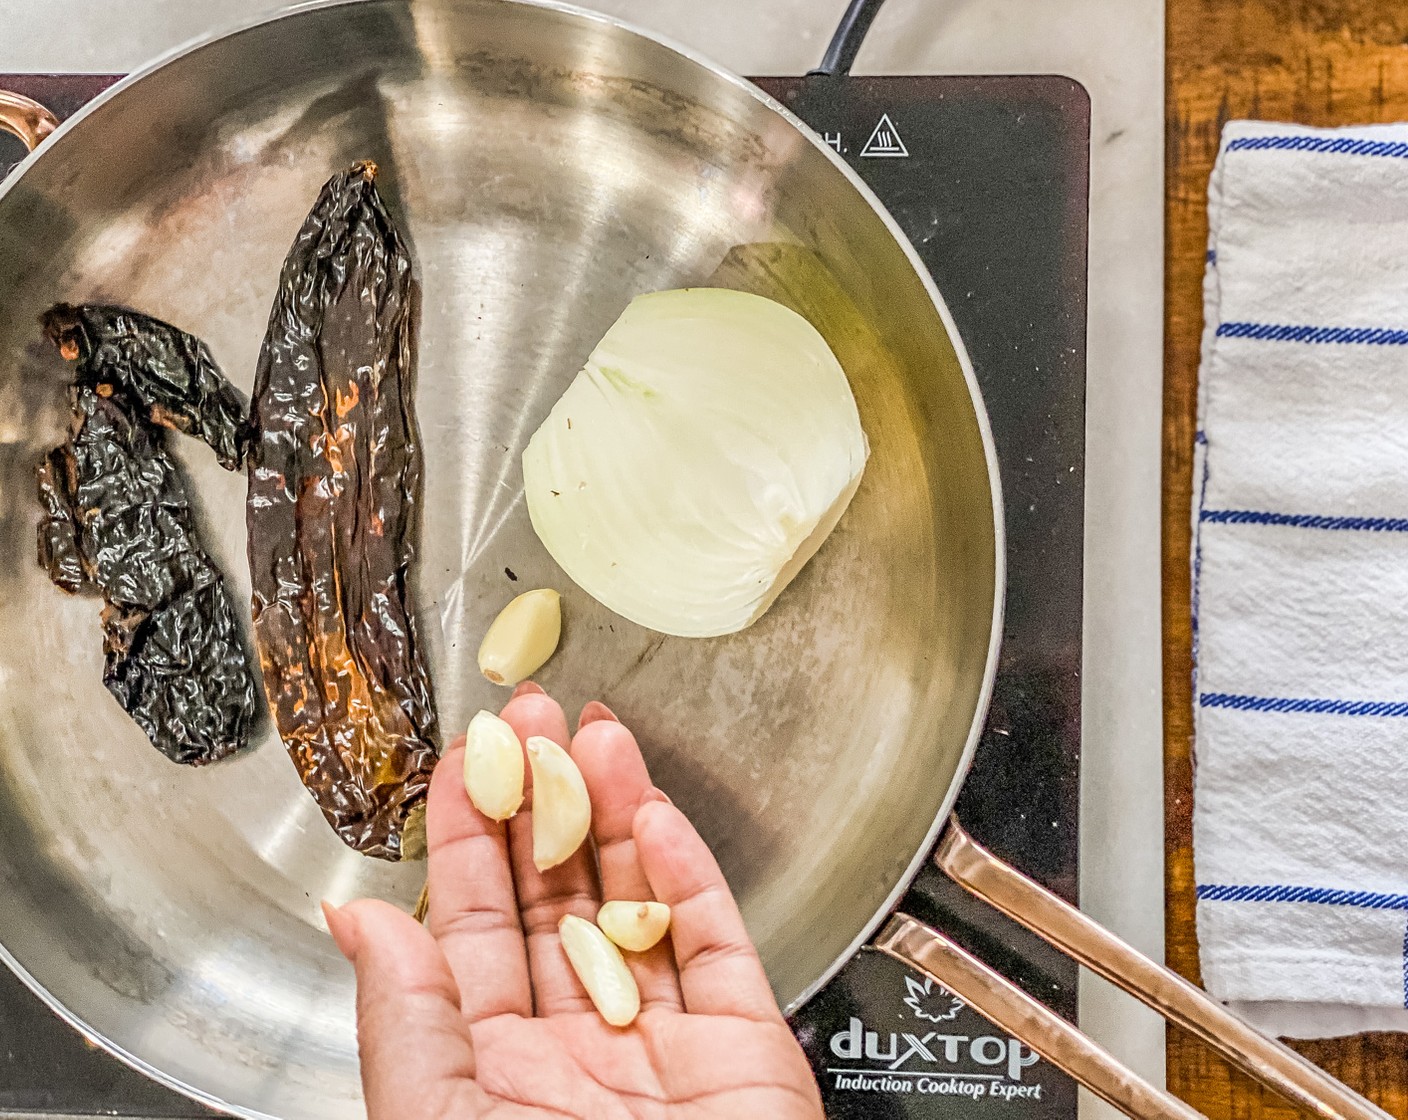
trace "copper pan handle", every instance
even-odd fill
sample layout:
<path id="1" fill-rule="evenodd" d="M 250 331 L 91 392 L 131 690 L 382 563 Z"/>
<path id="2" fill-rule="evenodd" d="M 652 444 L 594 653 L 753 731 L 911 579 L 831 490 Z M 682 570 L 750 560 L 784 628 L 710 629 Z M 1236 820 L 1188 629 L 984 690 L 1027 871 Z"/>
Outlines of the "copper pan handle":
<path id="1" fill-rule="evenodd" d="M 31 152 L 50 134 L 58 127 L 59 121 L 51 112 L 39 103 L 21 95 L 0 90 L 0 129 L 17 136 Z"/>
<path id="2" fill-rule="evenodd" d="M 1126 1115 L 1146 1120 L 1205 1120 L 1200 1112 L 1131 1072 L 1086 1035 L 939 932 L 904 914 L 895 914 L 881 930 L 874 944 L 876 949 L 928 975 L 994 1023 Z"/>
<path id="3" fill-rule="evenodd" d="M 935 854 L 935 864 L 956 883 L 1216 1049 L 1223 1056 L 1284 1097 L 1324 1120 L 1389 1120 L 1389 1115 L 1285 1046 L 1257 1032 L 1178 975 L 1132 949 L 1075 908 L 998 859 L 951 821 Z M 972 959 L 986 974 L 965 975 L 966 964 L 952 964 L 953 950 L 925 952 L 910 920 L 898 915 L 886 928 L 878 947 L 917 966 L 1092 1090 L 1131 1115 L 1165 1116 L 1173 1113 L 1133 1111 L 1143 1106 L 1126 1094 L 1123 1102 L 1110 1095 L 1130 1074 L 1105 1053 L 1093 1080 L 1087 1080 L 1097 1057 L 1075 1048 L 1068 1034 L 1056 1031 L 1040 1046 L 1037 1041 L 1051 1023 L 1018 1017 L 1013 1028 L 999 1016 L 1013 1016 L 1017 1007 L 999 985 L 1013 986 Z M 1080 1034 L 1048 1011 L 1067 1032 Z"/>

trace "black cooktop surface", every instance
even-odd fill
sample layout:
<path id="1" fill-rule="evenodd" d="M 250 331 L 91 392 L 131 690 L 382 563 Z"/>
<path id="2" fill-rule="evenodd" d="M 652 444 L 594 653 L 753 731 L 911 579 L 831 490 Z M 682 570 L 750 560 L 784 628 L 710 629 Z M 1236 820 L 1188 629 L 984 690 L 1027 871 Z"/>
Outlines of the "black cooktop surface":
<path id="1" fill-rule="evenodd" d="M 1077 901 L 1089 103 L 1080 85 L 1060 77 L 832 77 L 756 79 L 816 129 L 869 183 L 915 245 L 953 314 L 980 381 L 998 450 L 1004 490 L 1009 576 L 1003 657 L 986 732 L 958 804 L 958 815 L 977 840 L 1070 901 Z M 1075 1117 L 1075 1084 L 944 991 L 877 953 L 862 951 L 792 1021 L 817 1073 L 831 1118 Z M 5 970 L 0 968 L 0 1113 L 185 1118 L 211 1115 L 87 1045 Z M 969 898 L 930 867 L 921 874 L 902 905 L 907 912 L 945 931 L 1069 1019 L 1075 1016 L 1076 968 L 1042 942 Z M 114 80 L 111 76 L 0 76 L 0 88 L 31 96 L 66 117 Z M 0 176 L 24 155 L 17 141 L 0 133 Z"/>

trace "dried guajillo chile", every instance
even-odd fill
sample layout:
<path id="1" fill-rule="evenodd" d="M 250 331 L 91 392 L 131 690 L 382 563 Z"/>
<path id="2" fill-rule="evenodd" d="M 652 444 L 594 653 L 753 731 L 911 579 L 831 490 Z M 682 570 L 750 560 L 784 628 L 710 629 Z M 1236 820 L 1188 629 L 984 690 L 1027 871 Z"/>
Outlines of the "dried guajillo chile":
<path id="1" fill-rule="evenodd" d="M 40 319 L 46 335 L 77 368 L 70 392 L 73 417 L 70 439 L 50 452 L 38 469 L 39 496 L 45 510 L 38 533 L 39 560 L 55 584 L 71 593 L 95 591 L 103 595 L 104 684 L 161 752 L 177 762 L 199 765 L 217 760 L 245 746 L 256 711 L 255 688 L 242 633 L 220 571 L 200 542 L 186 480 L 166 446 L 165 427 L 190 434 L 211 445 L 223 467 L 234 470 L 242 464 L 245 423 L 245 402 L 216 366 L 202 342 L 168 324 L 121 307 L 58 304 Z"/>
<path id="2" fill-rule="evenodd" d="M 413 854 L 436 753 L 434 701 L 416 634 L 408 577 L 412 565 L 421 463 L 412 399 L 412 268 L 408 252 L 375 188 L 375 165 L 362 163 L 329 179 L 285 260 L 259 364 L 251 416 L 248 521 L 254 628 L 267 696 L 277 727 L 304 782 L 338 835 L 354 850 L 393 861 Z"/>

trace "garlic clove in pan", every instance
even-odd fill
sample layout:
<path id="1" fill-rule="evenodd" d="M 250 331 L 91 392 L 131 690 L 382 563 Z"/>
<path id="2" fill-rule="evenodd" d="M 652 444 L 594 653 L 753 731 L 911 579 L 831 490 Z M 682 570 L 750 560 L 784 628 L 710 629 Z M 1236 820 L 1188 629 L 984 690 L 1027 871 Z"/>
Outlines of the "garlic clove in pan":
<path id="1" fill-rule="evenodd" d="M 495 684 L 513 686 L 528 678 L 550 659 L 557 647 L 561 634 L 561 606 L 558 592 L 551 589 L 535 589 L 519 595 L 503 608 L 484 636 L 478 654 L 478 665 L 485 678 Z"/>
<path id="2" fill-rule="evenodd" d="M 668 929 L 671 917 L 670 907 L 657 901 L 631 901 L 615 900 L 604 903 L 597 916 L 597 925 L 616 946 L 632 952 L 645 952 L 661 941 Z"/>
<path id="3" fill-rule="evenodd" d="M 467 730 L 464 760 L 464 780 L 467 793 L 475 808 L 491 820 L 504 821 L 516 814 L 524 799 L 525 764 L 523 747 L 511 725 L 493 713 L 481 710 L 471 720 Z"/>
<path id="4" fill-rule="evenodd" d="M 559 934 L 563 948 L 575 972 L 599 1013 L 608 1024 L 618 1027 L 630 1026 L 640 1011 L 640 999 L 638 987 L 619 950 L 596 925 L 582 918 L 568 914 L 559 921 Z"/>
<path id="5" fill-rule="evenodd" d="M 532 735 L 526 744 L 533 785 L 532 828 L 534 862 L 539 871 L 545 871 L 562 863 L 578 850 L 588 835 L 591 821 L 591 808 L 588 793 L 580 771 L 568 753 L 552 739 Z"/>

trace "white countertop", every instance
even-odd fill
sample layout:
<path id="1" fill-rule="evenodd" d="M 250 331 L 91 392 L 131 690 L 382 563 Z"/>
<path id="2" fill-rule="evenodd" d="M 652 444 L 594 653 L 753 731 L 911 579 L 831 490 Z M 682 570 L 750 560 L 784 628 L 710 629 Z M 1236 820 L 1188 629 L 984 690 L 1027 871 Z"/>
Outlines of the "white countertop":
<path id="1" fill-rule="evenodd" d="M 1160 433 L 1162 402 L 1163 109 L 1164 3 L 1152 0 L 888 0 L 859 55 L 855 73 L 1061 73 L 1081 81 L 1093 97 L 1093 134 L 1088 357 L 1086 587 L 1081 884 L 1082 908 L 1145 952 L 1163 958 L 1162 730 L 1160 671 Z M 281 6 L 268 0 L 0 0 L 0 72 L 124 72 L 181 42 Z M 801 74 L 818 62 L 846 0 L 578 0 L 689 44 L 737 73 Z M 1080 994 L 1082 1025 L 1144 1076 L 1163 1083 L 1164 1041 L 1161 1020 L 1085 977 Z M 1109 1111 L 1086 1097 L 1081 1114 L 1090 1117 Z"/>

